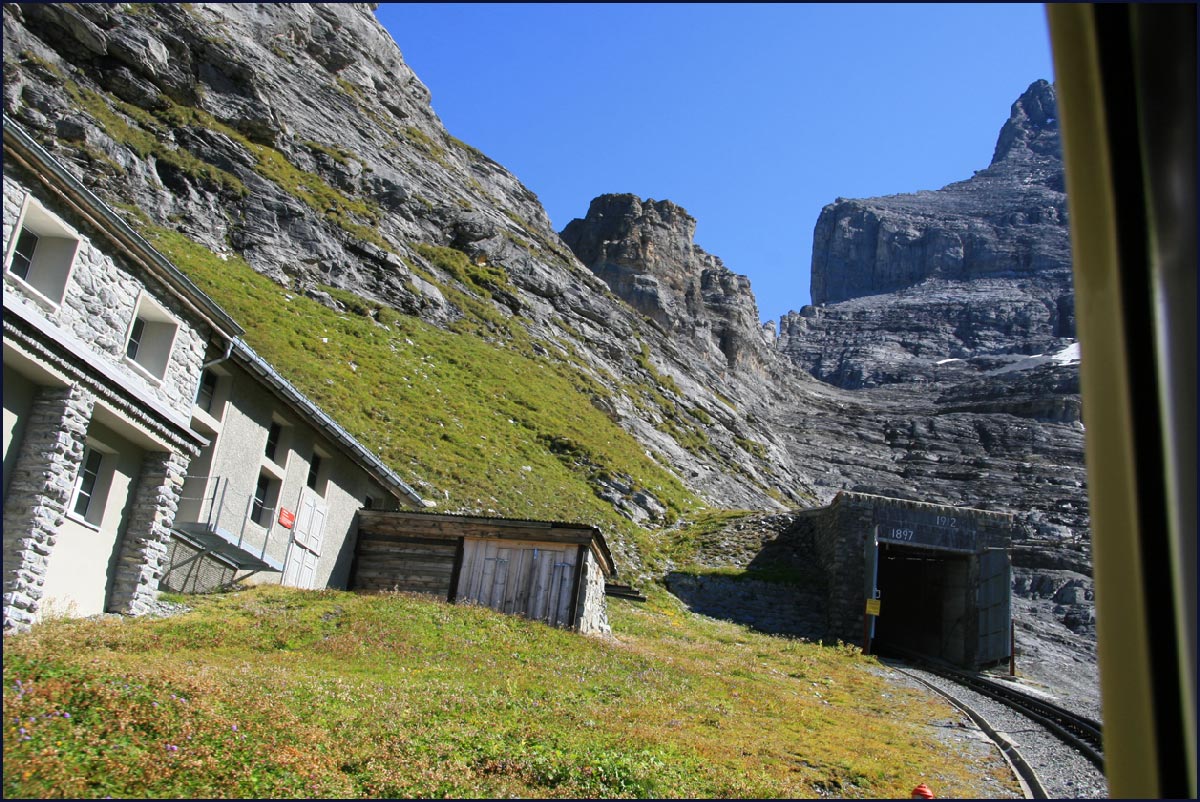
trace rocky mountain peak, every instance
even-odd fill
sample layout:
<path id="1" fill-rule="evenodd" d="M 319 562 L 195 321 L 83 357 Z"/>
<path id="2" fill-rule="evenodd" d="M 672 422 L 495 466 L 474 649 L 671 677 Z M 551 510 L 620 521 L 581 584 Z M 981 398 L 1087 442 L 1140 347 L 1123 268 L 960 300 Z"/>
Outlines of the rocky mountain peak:
<path id="1" fill-rule="evenodd" d="M 1002 128 L 992 165 L 969 178 L 937 190 L 857 200 L 838 199 L 823 209 L 815 227 L 810 291 L 815 306 L 903 290 L 931 280 L 957 282 L 991 279 L 1032 281 L 1051 284 L 1032 293 L 1054 310 L 1059 298 L 1070 295 L 1070 251 L 1065 192 L 1053 85 L 1038 80 L 1013 104 L 1010 118 Z M 1072 327 L 1053 312 L 1047 319 L 1051 328 L 1066 331 Z"/>
<path id="2" fill-rule="evenodd" d="M 571 220 L 560 236 L 584 265 L 606 282 L 613 292 L 668 333 L 687 336 L 700 350 L 727 363 L 728 367 L 760 368 L 764 338 L 748 277 L 732 273 L 721 260 L 694 244 L 696 221 L 685 209 L 670 201 L 643 200 L 632 194 L 606 194 L 592 200 L 586 218 Z"/>
<path id="3" fill-rule="evenodd" d="M 1006 160 L 1028 159 L 1032 157 L 1049 158 L 1056 162 L 1060 160 L 1061 147 L 1059 139 L 1059 130 L 1055 86 L 1044 79 L 1038 79 L 1012 105 L 1009 119 L 1004 125 L 999 136 L 991 163 L 993 167 Z"/>
<path id="4" fill-rule="evenodd" d="M 1033 175 L 1054 176 L 1056 155 L 1034 160 L 1052 124 L 1044 87 L 1017 104 L 1005 156 L 973 178 L 940 191 L 834 203 L 821 214 L 814 250 L 813 298 L 828 305 L 790 318 L 776 351 L 761 327 L 749 282 L 695 244 L 696 220 L 674 202 L 602 195 L 558 236 L 535 195 L 495 161 L 445 131 L 429 104 L 429 94 L 366 6 L 330 4 L 8 4 L 4 5 L 4 109 L 96 191 L 163 243 L 189 238 L 220 259 L 238 257 L 291 293 L 308 296 L 349 316 L 370 313 L 400 361 L 445 330 L 457 356 L 483 353 L 573 379 L 588 408 L 635 437 L 648 463 L 611 455 L 603 438 L 552 429 L 533 414 L 504 415 L 504 392 L 492 394 L 497 414 L 467 421 L 489 436 L 465 439 L 455 406 L 432 400 L 414 429 L 447 433 L 390 444 L 420 394 L 363 391 L 356 369 L 338 374 L 331 414 L 371 412 L 358 418 L 389 463 L 421 489 L 444 490 L 445 509 L 521 515 L 549 508 L 550 488 L 587 487 L 580 511 L 598 497 L 630 521 L 659 521 L 674 480 L 716 507 L 769 509 L 827 500 L 842 489 L 1026 513 L 1028 531 L 1056 537 L 1086 532 L 1086 496 L 1071 376 L 1048 375 L 1063 403 L 1029 390 L 1027 372 L 997 351 L 1058 354 L 1057 338 L 1071 336 L 1070 259 L 1063 192 Z M 519 478 L 538 464 L 545 491 L 524 493 L 517 482 L 497 481 L 491 468 L 519 458 Z M 440 374 L 434 395 L 477 395 L 474 372 L 461 366 Z M 635 543 L 610 540 L 622 565 L 638 563 Z M 296 349 L 323 353 L 317 330 Z M 259 323 L 252 336 L 271 344 L 277 333 Z M 410 340 L 401 334 L 398 314 L 421 331 Z M 1031 365 L 1046 374 L 1068 370 L 1054 363 Z M 940 294 L 921 296 L 931 281 Z M 844 386 L 820 384 L 808 372 Z"/>

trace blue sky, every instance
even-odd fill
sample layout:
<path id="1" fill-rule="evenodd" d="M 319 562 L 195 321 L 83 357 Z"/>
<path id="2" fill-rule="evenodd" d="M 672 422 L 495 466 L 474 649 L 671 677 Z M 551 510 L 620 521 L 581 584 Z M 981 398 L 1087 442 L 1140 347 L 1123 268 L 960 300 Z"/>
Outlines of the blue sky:
<path id="1" fill-rule="evenodd" d="M 499 161 L 540 198 L 557 231 L 585 213 L 593 196 L 624 191 L 681 205 L 697 219 L 696 243 L 751 280 L 763 321 L 808 304 L 812 231 L 822 207 L 840 197 L 859 198 L 939 188 L 987 166 L 1012 103 L 1037 78 L 1054 80 L 1044 10 L 1041 4 L 401 4 L 381 4 L 376 13 L 432 96 L 433 107 L 450 133 Z"/>

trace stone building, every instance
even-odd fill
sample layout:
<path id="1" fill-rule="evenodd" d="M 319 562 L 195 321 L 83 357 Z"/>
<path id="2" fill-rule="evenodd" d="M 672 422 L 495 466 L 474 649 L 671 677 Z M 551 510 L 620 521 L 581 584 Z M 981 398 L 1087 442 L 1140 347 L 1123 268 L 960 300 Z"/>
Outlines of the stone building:
<path id="1" fill-rule="evenodd" d="M 149 611 L 159 589 L 204 590 L 247 578 L 304 587 L 345 587 L 349 579 L 359 507 L 397 508 L 425 506 L 413 490 L 240 340 L 242 329 L 15 123 L 4 118 L 4 246 L 4 449 L 3 630 L 22 630 L 45 616 Z"/>
<path id="2" fill-rule="evenodd" d="M 878 647 L 915 652 L 972 668 L 999 662 L 1010 657 L 1011 592 L 1009 548 L 1013 516 L 971 508 L 946 506 L 845 491 L 838 494 L 829 506 L 797 513 L 795 535 L 809 541 L 824 575 L 826 637 L 862 644 L 865 632 Z M 878 615 L 867 616 L 867 599 L 879 602 Z"/>
<path id="3" fill-rule="evenodd" d="M 241 333 L 240 327 L 7 117 L 3 129 L 4 320 L 3 351 L 4 449 L 3 614 L 5 631 L 26 628 L 45 613 L 86 615 L 106 611 L 142 613 L 153 600 L 167 559 L 167 542 L 184 473 L 207 440 L 190 427 L 190 412 L 208 349 L 223 349 Z"/>

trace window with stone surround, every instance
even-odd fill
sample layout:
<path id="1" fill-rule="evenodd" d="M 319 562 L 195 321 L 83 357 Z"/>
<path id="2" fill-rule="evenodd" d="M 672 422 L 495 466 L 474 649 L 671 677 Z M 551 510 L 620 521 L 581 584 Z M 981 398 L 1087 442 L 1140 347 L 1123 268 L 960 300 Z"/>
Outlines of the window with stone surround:
<path id="1" fill-rule="evenodd" d="M 139 298 L 127 338 L 125 355 L 128 363 L 149 379 L 156 383 L 162 380 L 165 376 L 171 353 L 179 326 L 178 321 L 160 304 L 143 291 Z"/>
<path id="2" fill-rule="evenodd" d="M 9 275 L 38 302 L 57 308 L 62 302 L 80 244 L 80 237 L 68 226 L 29 197 L 15 228 L 9 238 L 11 245 L 8 250 L 5 268 Z"/>

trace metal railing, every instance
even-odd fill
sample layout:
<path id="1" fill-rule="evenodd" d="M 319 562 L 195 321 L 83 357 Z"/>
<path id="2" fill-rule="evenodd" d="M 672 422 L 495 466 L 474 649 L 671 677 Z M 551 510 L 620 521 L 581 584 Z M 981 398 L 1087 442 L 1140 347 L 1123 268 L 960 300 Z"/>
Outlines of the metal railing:
<path id="1" fill-rule="evenodd" d="M 229 477 L 185 476 L 184 490 L 187 491 L 189 483 L 195 481 L 199 487 L 206 488 L 201 495 L 180 495 L 180 513 L 175 524 L 186 528 L 189 524 L 200 527 L 242 550 L 265 560 L 279 504 L 268 507 L 259 503 L 252 493 L 237 492 L 231 488 Z M 198 503 L 194 513 L 191 508 L 193 502 Z M 256 526 L 249 526 L 252 521 Z"/>

